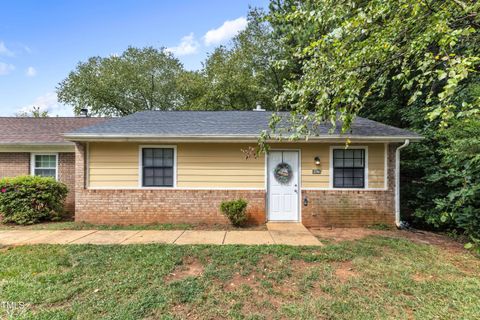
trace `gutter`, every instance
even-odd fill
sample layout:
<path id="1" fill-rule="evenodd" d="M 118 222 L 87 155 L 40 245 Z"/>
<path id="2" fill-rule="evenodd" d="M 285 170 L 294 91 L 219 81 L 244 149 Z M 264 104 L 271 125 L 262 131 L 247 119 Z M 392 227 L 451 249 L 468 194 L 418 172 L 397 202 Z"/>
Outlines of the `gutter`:
<path id="1" fill-rule="evenodd" d="M 258 141 L 259 135 L 158 135 L 146 134 L 130 135 L 108 134 L 66 134 L 64 139 L 71 141 L 100 141 L 123 142 L 159 141 L 188 142 L 254 142 Z M 357 142 L 361 141 L 374 142 L 382 142 L 386 141 L 393 142 L 402 142 L 406 139 L 413 140 L 421 140 L 423 137 L 415 136 L 356 136 L 328 135 L 308 137 L 309 139 L 289 140 L 287 136 L 282 139 L 278 138 L 271 139 L 267 142 L 297 143 L 302 142 L 330 142 L 334 141 L 343 142 L 347 139 Z"/>
<path id="2" fill-rule="evenodd" d="M 407 147 L 410 143 L 410 139 L 406 139 L 403 144 L 396 149 L 395 170 L 395 223 L 397 227 L 397 228 L 401 228 L 400 211 L 400 152 L 403 148 Z"/>

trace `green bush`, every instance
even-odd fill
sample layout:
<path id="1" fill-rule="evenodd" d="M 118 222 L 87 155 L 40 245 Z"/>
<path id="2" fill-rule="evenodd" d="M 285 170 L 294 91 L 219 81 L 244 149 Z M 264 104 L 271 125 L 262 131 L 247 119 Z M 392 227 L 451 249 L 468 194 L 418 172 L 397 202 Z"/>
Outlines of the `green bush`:
<path id="1" fill-rule="evenodd" d="M 52 178 L 33 176 L 20 176 L 13 178 L 5 178 L 0 180 L 0 211 L 3 215 L 3 222 L 11 222 L 19 224 L 31 224 L 46 220 L 53 220 L 59 217 L 63 212 L 63 207 L 66 196 L 68 192 L 67 187 L 62 183 L 56 181 Z"/>
<path id="2" fill-rule="evenodd" d="M 234 226 L 241 226 L 245 224 L 248 218 L 246 211 L 247 201 L 241 199 L 236 200 L 228 201 L 223 201 L 220 208 L 224 215 L 226 215 L 230 221 Z"/>
<path id="3" fill-rule="evenodd" d="M 461 231 L 471 239 L 470 246 L 480 247 L 480 119 L 473 118 L 460 122 L 456 122 L 450 127 L 441 131 L 438 135 L 440 137 L 437 150 L 440 156 L 437 166 L 430 170 L 426 180 L 433 186 L 438 186 L 436 190 L 429 193 L 430 204 L 426 203 L 429 207 L 419 207 L 415 215 L 438 229 Z"/>

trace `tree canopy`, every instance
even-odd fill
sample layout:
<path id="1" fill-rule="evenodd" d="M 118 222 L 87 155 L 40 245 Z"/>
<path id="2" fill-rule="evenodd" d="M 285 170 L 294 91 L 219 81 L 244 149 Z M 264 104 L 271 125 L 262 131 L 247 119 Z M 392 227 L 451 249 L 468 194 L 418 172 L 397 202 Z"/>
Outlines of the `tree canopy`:
<path id="1" fill-rule="evenodd" d="M 130 47 L 119 56 L 114 55 L 107 57 L 92 57 L 86 62 L 82 62 L 58 85 L 57 92 L 59 101 L 73 106 L 76 114 L 82 109 L 87 107 L 92 115 L 122 116 L 143 110 L 166 110 L 178 108 L 180 101 L 177 86 L 177 79 L 183 69 L 179 61 L 169 53 L 164 50 L 159 50 L 152 47 L 147 47 L 142 49 Z"/>
<path id="2" fill-rule="evenodd" d="M 344 129 L 348 129 L 352 120 L 362 108 L 368 107 L 367 100 L 373 96 L 383 96 L 393 86 L 399 90 L 403 90 L 408 97 L 407 104 L 412 104 L 422 97 L 422 103 L 418 106 L 426 109 L 430 120 L 440 119 L 439 124 L 445 126 L 456 117 L 469 116 L 479 113 L 480 98 L 469 99 L 458 99 L 476 74 L 480 63 L 479 32 L 480 18 L 477 13 L 480 5 L 477 1 L 447 0 L 378 0 L 356 1 L 279 0 L 271 2 L 268 18 L 276 34 L 286 45 L 291 47 L 294 62 L 299 68 L 298 76 L 286 82 L 278 101 L 292 107 L 294 113 L 305 115 L 299 127 L 307 120 L 323 121 L 336 119 L 338 115 L 344 122 Z M 289 61 L 278 61 L 280 67 Z M 309 116 L 309 111 L 314 111 L 314 115 Z"/>

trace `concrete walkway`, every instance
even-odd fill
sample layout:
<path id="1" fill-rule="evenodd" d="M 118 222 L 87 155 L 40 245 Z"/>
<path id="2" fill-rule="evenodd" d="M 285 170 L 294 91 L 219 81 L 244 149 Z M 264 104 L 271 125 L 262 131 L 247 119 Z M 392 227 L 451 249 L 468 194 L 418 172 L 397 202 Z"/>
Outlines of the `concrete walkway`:
<path id="1" fill-rule="evenodd" d="M 160 243 L 184 245 L 189 244 L 218 244 L 271 245 L 276 244 L 302 246 L 300 245 L 323 245 L 301 223 L 267 223 L 267 231 L 210 231 L 188 230 L 11 230 L 0 231 L 0 245 L 60 244 L 141 244 Z"/>

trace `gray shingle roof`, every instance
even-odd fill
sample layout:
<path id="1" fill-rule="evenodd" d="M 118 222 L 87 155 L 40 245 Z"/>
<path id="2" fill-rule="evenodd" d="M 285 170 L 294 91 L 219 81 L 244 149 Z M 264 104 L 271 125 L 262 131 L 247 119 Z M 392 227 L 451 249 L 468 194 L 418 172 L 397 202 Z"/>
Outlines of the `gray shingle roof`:
<path id="1" fill-rule="evenodd" d="M 120 118 L 115 118 L 103 123 L 79 129 L 66 135 L 69 139 L 93 137 L 122 137 L 126 138 L 155 137 L 190 137 L 194 138 L 209 137 L 239 138 L 244 137 L 254 138 L 258 136 L 262 130 L 268 130 L 268 125 L 273 112 L 253 111 L 144 111 Z M 418 139 L 422 138 L 415 133 L 362 118 L 357 117 L 352 126 L 351 131 L 347 136 L 352 137 L 389 137 Z M 339 126 L 333 135 L 329 134 L 330 124 L 316 126 L 314 136 L 326 138 L 331 137 L 339 137 Z M 280 113 L 283 118 L 288 119 L 288 113 Z M 284 126 L 287 121 L 283 121 Z"/>

